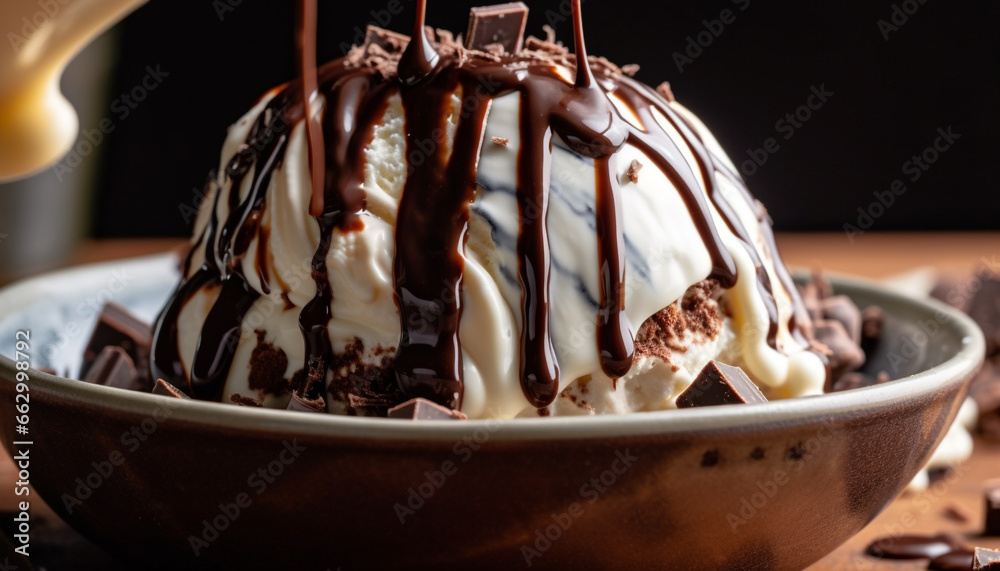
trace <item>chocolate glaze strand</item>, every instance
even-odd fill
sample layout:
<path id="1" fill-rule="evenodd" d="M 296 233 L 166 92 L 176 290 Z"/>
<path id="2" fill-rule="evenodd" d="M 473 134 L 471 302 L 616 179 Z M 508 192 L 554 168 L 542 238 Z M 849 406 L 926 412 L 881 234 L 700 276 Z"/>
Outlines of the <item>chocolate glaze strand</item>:
<path id="1" fill-rule="evenodd" d="M 301 95 L 308 148 L 308 158 L 312 189 L 310 205 L 310 213 L 314 216 L 322 215 L 324 208 L 323 200 L 324 172 L 321 166 L 325 155 L 324 142 L 320 127 L 312 114 L 312 103 L 318 89 L 316 54 L 317 42 L 317 23 L 318 11 L 317 0 L 300 0 L 299 4 L 297 24 L 297 56 L 298 70 L 302 85 Z"/>
<path id="2" fill-rule="evenodd" d="M 460 408 L 463 394 L 463 363 L 459 329 L 461 321 L 465 242 L 467 238 L 470 205 L 475 196 L 478 157 L 482 145 L 489 102 L 484 100 L 461 114 L 454 138 L 450 159 L 442 149 L 434 149 L 427 158 L 412 162 L 400 203 L 396 229 L 394 272 L 397 305 L 400 311 L 401 337 L 395 363 L 397 379 L 401 390 L 408 397 L 422 397 L 455 409 Z M 426 152 L 429 139 L 432 146 L 446 145 L 445 140 L 424 138 L 429 134 L 443 133 L 452 110 L 450 96 L 459 86 L 451 75 L 436 75 L 418 89 L 403 89 L 403 100 L 406 113 L 407 156 Z M 461 85 L 461 93 L 473 93 L 476 84 Z"/>
<path id="3" fill-rule="evenodd" d="M 320 243 L 311 261 L 311 274 L 316 286 L 316 295 L 300 312 L 299 323 L 305 345 L 305 378 L 303 384 L 294 388 L 299 397 L 312 403 L 314 409 L 325 409 L 326 375 L 332 359 L 332 350 L 329 342 L 328 325 L 332 317 L 331 305 L 334 294 L 329 280 L 326 261 L 332 242 L 334 232 L 359 230 L 364 226 L 359 216 L 364 207 L 363 172 L 363 152 L 370 140 L 375 121 L 385 110 L 388 89 L 384 85 L 373 88 L 374 74 L 369 70 L 354 70 L 342 65 L 332 67 L 333 73 L 321 89 L 327 98 L 327 110 L 323 119 L 323 138 L 327 142 L 325 164 L 324 213 L 316 218 L 320 229 Z M 345 124 L 359 127 L 349 132 L 345 130 Z"/>
<path id="4" fill-rule="evenodd" d="M 427 4 L 425 0 L 418 0 L 413 32 L 410 42 L 399 61 L 397 74 L 399 82 L 406 86 L 411 86 L 415 85 L 431 74 L 440 61 L 440 56 L 428 39 L 425 25 Z M 412 41 L 417 37 L 420 41 Z"/>

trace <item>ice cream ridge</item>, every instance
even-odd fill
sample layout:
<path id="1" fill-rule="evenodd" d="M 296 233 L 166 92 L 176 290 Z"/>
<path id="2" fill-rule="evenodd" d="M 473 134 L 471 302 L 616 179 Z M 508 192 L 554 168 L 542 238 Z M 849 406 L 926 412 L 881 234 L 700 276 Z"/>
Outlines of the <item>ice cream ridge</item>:
<path id="1" fill-rule="evenodd" d="M 317 69 L 308 56 L 315 53 L 315 4 L 303 3 L 302 78 L 272 90 L 228 132 L 218 172 L 210 177 L 180 284 L 156 322 L 151 361 L 152 377 L 165 379 L 196 399 L 373 417 L 418 396 L 476 418 L 621 413 L 669 409 L 707 363 L 714 360 L 742 368 L 769 399 L 822 394 L 829 372 L 826 353 L 814 340 L 809 316 L 775 246 L 768 216 L 703 123 L 675 101 L 666 83 L 656 90 L 631 78 L 634 68 L 587 56 L 579 1 L 573 2 L 574 52 L 548 38 L 522 38 L 528 9 L 520 3 L 474 9 L 467 38 L 425 28 L 426 1 L 419 1 L 412 37 L 370 27 L 365 44 Z"/>

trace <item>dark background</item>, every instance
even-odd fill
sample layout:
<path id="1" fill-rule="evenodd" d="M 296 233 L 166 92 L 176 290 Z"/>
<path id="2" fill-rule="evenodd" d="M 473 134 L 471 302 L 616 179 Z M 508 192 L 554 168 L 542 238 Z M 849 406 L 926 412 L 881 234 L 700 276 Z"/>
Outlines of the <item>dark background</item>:
<path id="1" fill-rule="evenodd" d="M 670 80 L 677 98 L 706 122 L 738 165 L 748 160 L 747 150 L 760 148 L 773 136 L 781 148 L 748 178 L 751 189 L 767 204 L 778 229 L 842 231 L 846 223 L 859 224 L 858 207 L 869 208 L 874 192 L 887 190 L 895 179 L 904 180 L 908 190 L 870 222 L 872 230 L 1000 229 L 1000 197 L 992 170 L 998 154 L 998 104 L 1000 100 L 997 31 L 1000 3 L 969 0 L 853 0 L 838 2 L 781 2 L 762 0 L 719 0 L 703 2 L 655 2 L 586 0 L 584 14 L 589 52 L 622 64 L 640 63 L 638 78 L 653 85 Z M 181 207 L 197 201 L 195 190 L 216 165 L 226 130 L 269 88 L 294 78 L 294 2 L 253 2 L 249 0 L 153 0 L 121 24 L 121 59 L 112 98 L 140 84 L 148 64 L 171 74 L 128 118 L 120 121 L 102 150 L 93 232 L 97 237 L 187 235 L 190 227 Z M 340 56 L 342 42 L 352 42 L 368 22 L 389 16 L 390 0 L 354 1 L 320 0 L 320 62 Z M 543 36 L 542 26 L 551 20 L 560 39 L 572 45 L 567 0 L 530 0 L 529 34 Z M 950 128 L 961 137 L 916 183 L 903 170 L 904 163 L 934 144 L 938 128 Z M 680 72 L 673 57 L 725 9 L 733 10 L 735 20 Z M 429 0 L 428 25 L 464 32 L 469 8 L 486 2 Z M 835 94 L 787 141 L 775 123 L 807 102 L 814 85 Z M 416 0 L 394 0 L 402 10 L 384 26 L 404 33 L 410 29 Z M 918 8 L 886 41 L 877 21 L 890 21 L 897 7 L 896 20 Z"/>

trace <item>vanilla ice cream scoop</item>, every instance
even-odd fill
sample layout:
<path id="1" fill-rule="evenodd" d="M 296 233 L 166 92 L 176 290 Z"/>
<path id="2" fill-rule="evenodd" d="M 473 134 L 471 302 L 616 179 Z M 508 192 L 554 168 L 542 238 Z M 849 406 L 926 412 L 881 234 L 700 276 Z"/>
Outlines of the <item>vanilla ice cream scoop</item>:
<path id="1" fill-rule="evenodd" d="M 575 10 L 577 56 L 550 40 L 528 39 L 523 50 L 498 44 L 462 46 L 444 31 L 431 41 L 418 17 L 415 39 L 376 29 L 346 57 L 319 68 L 316 96 L 304 98 L 300 81 L 274 89 L 231 129 L 198 219 L 182 282 L 156 322 L 152 371 L 198 398 L 359 415 L 384 415 L 387 408 L 420 396 L 465 412 L 469 417 L 612 413 L 667 409 L 711 358 L 741 366 L 771 399 L 822 394 L 827 372 L 823 357 L 809 349 L 808 317 L 774 245 L 768 216 L 705 126 L 663 90 L 642 85 L 605 60 L 586 57 L 579 9 Z M 309 159 L 317 149 L 306 133 L 307 110 L 321 134 L 323 165 Z M 317 168 L 323 185 L 311 184 Z"/>

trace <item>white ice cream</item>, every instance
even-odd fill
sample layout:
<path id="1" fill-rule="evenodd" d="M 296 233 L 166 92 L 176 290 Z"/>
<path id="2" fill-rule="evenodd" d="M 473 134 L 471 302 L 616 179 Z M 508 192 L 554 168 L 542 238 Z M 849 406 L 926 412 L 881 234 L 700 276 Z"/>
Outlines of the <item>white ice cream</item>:
<path id="1" fill-rule="evenodd" d="M 592 161 L 572 153 L 556 136 L 552 167 L 551 200 L 548 222 L 553 266 L 551 328 L 562 380 L 563 393 L 550 408 L 552 414 L 603 414 L 666 409 L 708 361 L 717 358 L 742 367 L 773 399 L 821 394 L 826 374 L 822 360 L 795 341 L 787 328 L 793 307 L 774 270 L 772 255 L 759 233 L 763 208 L 748 202 L 729 180 L 719 175 L 716 181 L 748 230 L 770 277 L 779 308 L 778 351 L 766 344 L 769 321 L 749 253 L 713 209 L 715 225 L 739 269 L 737 286 L 720 292 L 724 323 L 716 336 L 689 334 L 684 351 L 674 351 L 669 358 L 639 355 L 628 375 L 614 383 L 602 371 L 595 340 L 595 318 L 599 296 L 597 239 L 595 233 L 595 175 Z M 516 94 L 497 97 L 490 104 L 466 255 L 464 306 L 461 327 L 465 391 L 462 409 L 471 419 L 498 412 L 502 417 L 536 413 L 523 396 L 519 376 L 521 297 L 516 256 L 518 217 L 515 191 L 520 132 L 518 126 L 520 99 Z M 365 359 L 376 365 L 396 348 L 401 330 L 394 294 L 393 269 L 395 219 L 407 172 L 403 108 L 398 94 L 392 98 L 366 152 L 364 230 L 345 234 L 335 230 L 327 264 L 334 295 L 329 335 L 335 352 L 341 352 L 358 337 L 365 344 Z M 310 187 L 304 124 L 293 125 L 287 156 L 270 181 L 261 225 L 270 231 L 267 266 L 270 284 L 284 284 L 259 299 L 244 319 L 242 337 L 224 392 L 259 397 L 248 386 L 249 361 L 260 329 L 266 331 L 266 341 L 283 350 L 289 359 L 287 378 L 303 367 L 304 344 L 297 320 L 300 312 L 316 293 L 309 262 L 320 240 L 318 222 L 309 215 Z M 622 185 L 627 266 L 625 311 L 636 326 L 675 302 L 711 273 L 711 258 L 684 203 L 671 181 L 637 150 L 627 145 L 616 156 Z M 202 325 L 218 291 L 201 292 L 180 314 L 180 357 L 189 371 Z M 248 132 L 274 91 L 231 128 L 222 152 L 220 173 L 247 138 Z M 737 172 L 707 129 L 686 108 L 670 103 L 702 138 L 710 151 Z M 255 268 L 256 243 L 241 263 L 251 286 L 261 292 Z M 679 144 L 696 174 L 700 172 L 684 138 L 660 115 L 661 124 Z M 461 93 L 454 94 L 454 112 L 446 127 L 449 146 L 460 111 Z M 206 200 L 194 232 L 196 238 L 208 224 L 212 200 Z M 624 174 L 633 158 L 645 165 L 634 184 Z M 586 406 L 578 406 L 571 397 L 584 383 L 588 394 Z M 284 406 L 288 396 L 265 398 L 266 406 Z M 225 200 L 220 200 L 218 218 L 224 220 L 229 216 Z M 226 193 L 231 183 L 222 173 L 217 184 Z M 492 136 L 511 140 L 507 146 L 491 143 Z M 241 197 L 247 197 L 251 176 L 245 177 Z M 199 250 L 191 266 L 193 272 L 203 261 Z M 279 294 L 286 288 L 291 309 Z M 323 113 L 323 101 L 313 111 Z"/>

